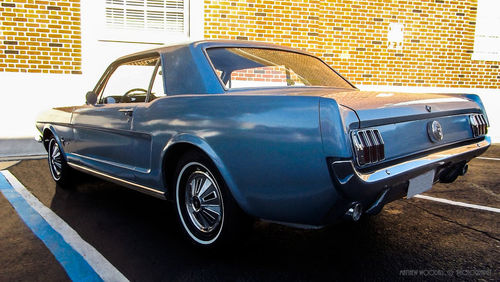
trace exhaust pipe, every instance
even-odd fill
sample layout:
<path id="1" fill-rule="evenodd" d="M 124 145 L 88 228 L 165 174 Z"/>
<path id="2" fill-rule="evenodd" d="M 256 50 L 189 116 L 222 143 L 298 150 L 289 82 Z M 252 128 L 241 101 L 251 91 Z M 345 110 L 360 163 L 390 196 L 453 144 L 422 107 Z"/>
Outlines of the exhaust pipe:
<path id="1" fill-rule="evenodd" d="M 458 176 L 462 176 L 466 174 L 468 170 L 468 164 L 464 162 L 464 163 L 457 164 L 453 166 L 448 168 L 442 172 L 441 173 L 439 178 L 441 183 L 451 183 L 455 181 Z"/>
<path id="2" fill-rule="evenodd" d="M 361 204 L 362 203 L 356 202 L 351 205 L 351 207 L 346 211 L 345 216 L 346 218 L 351 220 L 355 222 L 359 220 L 363 212 L 363 208 Z"/>

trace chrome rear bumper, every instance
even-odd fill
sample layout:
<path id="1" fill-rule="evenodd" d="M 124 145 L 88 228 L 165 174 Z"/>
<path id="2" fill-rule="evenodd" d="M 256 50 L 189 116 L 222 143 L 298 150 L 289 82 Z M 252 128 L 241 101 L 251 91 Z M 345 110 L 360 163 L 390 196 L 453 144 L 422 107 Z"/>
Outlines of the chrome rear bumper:
<path id="1" fill-rule="evenodd" d="M 336 188 L 343 197 L 349 202 L 360 202 L 367 208 L 372 207 L 376 204 L 382 206 L 386 203 L 404 196 L 407 188 L 409 179 L 415 177 L 431 170 L 435 170 L 435 182 L 439 179 L 441 172 L 454 165 L 461 163 L 466 163 L 472 159 L 484 153 L 491 144 L 489 137 L 485 137 L 482 141 L 436 152 L 403 162 L 392 165 L 367 173 L 360 172 L 355 167 L 352 161 L 336 161 L 331 164 L 332 177 Z M 386 197 L 387 194 L 393 194 L 389 197 Z"/>

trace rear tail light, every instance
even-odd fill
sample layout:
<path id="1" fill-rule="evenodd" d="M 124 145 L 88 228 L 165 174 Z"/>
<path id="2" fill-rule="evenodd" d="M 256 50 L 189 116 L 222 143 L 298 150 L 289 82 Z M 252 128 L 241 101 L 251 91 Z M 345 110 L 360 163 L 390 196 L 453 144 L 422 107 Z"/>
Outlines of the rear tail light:
<path id="1" fill-rule="evenodd" d="M 362 166 L 362 165 L 375 163 L 384 160 L 385 158 L 384 142 L 380 133 L 378 129 L 367 129 L 365 130 L 360 130 L 352 132 L 352 137 L 354 149 L 354 152 L 358 165 Z"/>
<path id="2" fill-rule="evenodd" d="M 469 116 L 472 132 L 474 137 L 482 136 L 487 134 L 487 122 L 483 114 L 474 114 Z"/>

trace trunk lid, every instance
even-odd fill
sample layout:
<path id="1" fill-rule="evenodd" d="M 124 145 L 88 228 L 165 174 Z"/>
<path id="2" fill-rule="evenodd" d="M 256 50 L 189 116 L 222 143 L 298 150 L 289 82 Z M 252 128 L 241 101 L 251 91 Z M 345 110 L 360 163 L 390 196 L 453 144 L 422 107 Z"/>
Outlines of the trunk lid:
<path id="1" fill-rule="evenodd" d="M 347 92 L 336 92 L 323 95 L 324 98 L 330 98 L 335 99 L 338 103 L 355 111 L 359 118 L 361 128 L 369 127 L 387 124 L 401 123 L 407 121 L 435 118 L 442 116 L 458 115 L 475 112 L 480 113 L 481 109 L 477 103 L 459 95 L 447 94 L 405 93 L 381 92 L 357 91 L 351 91 Z"/>

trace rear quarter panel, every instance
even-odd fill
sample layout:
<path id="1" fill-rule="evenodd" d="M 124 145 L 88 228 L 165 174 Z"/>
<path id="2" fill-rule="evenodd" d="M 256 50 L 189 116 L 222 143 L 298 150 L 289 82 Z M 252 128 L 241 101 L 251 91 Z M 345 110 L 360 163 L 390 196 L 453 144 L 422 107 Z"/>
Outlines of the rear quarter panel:
<path id="1" fill-rule="evenodd" d="M 238 203 L 248 214 L 261 218 L 289 222 L 312 224 L 322 216 L 331 206 L 336 196 L 330 178 L 322 144 L 319 117 L 319 97 L 313 97 L 222 95 L 198 95 L 194 96 L 173 96 L 156 100 L 147 107 L 136 109 L 134 124 L 135 130 L 152 133 L 152 169 L 150 174 L 140 176 L 153 187 L 161 177 L 162 151 L 169 142 L 181 135 L 190 136 L 191 140 L 198 139 L 198 146 L 208 153 L 220 171 Z"/>

